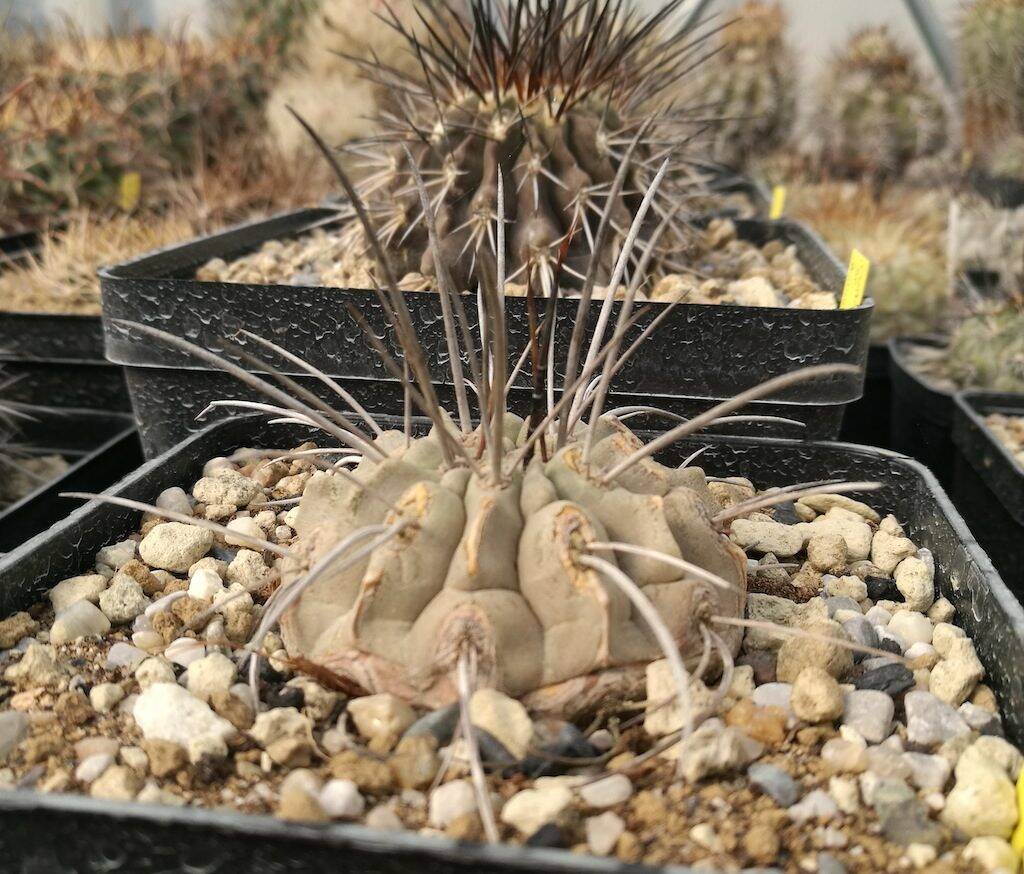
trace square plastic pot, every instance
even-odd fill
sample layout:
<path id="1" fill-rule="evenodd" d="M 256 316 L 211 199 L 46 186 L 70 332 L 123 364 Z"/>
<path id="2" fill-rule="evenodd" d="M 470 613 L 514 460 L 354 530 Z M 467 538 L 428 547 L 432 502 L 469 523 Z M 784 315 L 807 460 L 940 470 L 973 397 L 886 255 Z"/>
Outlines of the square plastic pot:
<path id="1" fill-rule="evenodd" d="M 66 314 L 7 312 L 0 309 L 0 367 L 6 375 L 17 379 L 4 394 L 5 399 L 48 406 L 95 409 L 128 412 L 131 408 L 122 369 L 105 360 L 102 323 L 99 316 Z M 27 233 L 0 238 L 0 269 L 29 257 L 37 250 L 38 241 L 35 234 Z"/>
<path id="2" fill-rule="evenodd" d="M 314 366 L 340 380 L 370 408 L 382 397 L 401 397 L 400 386 L 386 370 L 345 306 L 353 303 L 396 358 L 399 351 L 375 294 L 362 290 L 313 287 L 202 282 L 194 278 L 196 269 L 214 257 L 232 260 L 270 240 L 293 238 L 332 221 L 334 210 L 321 208 L 301 210 L 240 226 L 101 271 L 107 359 L 124 366 L 147 456 L 161 452 L 200 428 L 194 416 L 217 398 L 238 397 L 238 387 L 226 396 L 208 368 L 118 323 L 147 324 L 215 350 L 219 341 L 243 329 L 278 342 Z M 689 304 L 679 305 L 616 377 L 610 405 L 668 402 L 675 412 L 708 406 L 774 376 L 819 363 L 852 363 L 857 371 L 795 386 L 754 406 L 753 412 L 781 412 L 806 424 L 806 435 L 819 438 L 836 438 L 845 407 L 861 396 L 869 343 L 868 328 L 873 305 L 869 299 L 858 308 L 832 311 Z M 774 238 L 793 245 L 812 276 L 824 287 L 840 292 L 845 269 L 809 229 L 790 221 L 736 220 L 739 235 L 760 245 Z M 439 295 L 411 291 L 406 296 L 435 383 L 443 390 L 451 385 Z M 506 298 L 506 310 L 513 356 L 524 348 L 528 334 L 525 298 Z M 566 349 L 575 318 L 575 303 L 570 300 L 561 305 L 555 331 L 556 349 Z M 665 304 L 654 303 L 634 329 L 637 335 Z M 464 298 L 469 324 L 477 324 L 475 296 Z M 530 392 L 527 375 L 518 381 L 516 391 Z M 400 404 L 374 408 L 395 415 Z M 601 304 L 592 303 L 591 327 Z"/>
<path id="3" fill-rule="evenodd" d="M 528 848 L 467 846 L 405 832 L 381 833 L 350 825 L 301 825 L 268 818 L 201 810 L 118 804 L 93 799 L 20 791 L 0 794 L 0 854 L 15 871 L 130 871 L 145 874 L 186 871 L 210 874 L 303 872 L 307 874 L 395 874 L 399 872 L 509 874 L 588 872 L 611 874 L 628 870 L 614 860 L 589 858 L 563 851 Z M 874 507 L 894 512 L 916 542 L 934 551 L 940 592 L 955 605 L 958 619 L 973 638 L 1004 711 L 1009 738 L 1019 743 L 1024 733 L 1024 610 L 1010 594 L 933 476 L 919 463 L 891 452 L 846 444 L 731 437 L 703 437 L 680 442 L 662 460 L 677 464 L 697 446 L 709 446 L 700 463 L 715 475 L 745 475 L 763 488 L 833 476 L 881 480 L 885 487 L 868 498 Z M 96 550 L 135 531 L 139 514 L 117 507 L 92 503 L 77 507 L 65 521 L 0 561 L 0 617 L 29 606 L 58 580 L 82 571 Z M 141 468 L 112 489 L 112 493 L 149 502 L 167 486 L 188 486 L 200 476 L 204 461 L 242 447 L 295 445 L 308 437 L 310 432 L 243 418 L 216 424 Z"/>
<path id="4" fill-rule="evenodd" d="M 992 412 L 1024 417 L 1024 395 L 992 392 L 969 391 L 956 394 L 952 437 L 957 450 L 953 491 L 953 496 L 971 529 L 985 547 L 1004 580 L 1018 598 L 1024 597 L 1024 468 L 997 438 L 984 420 Z"/>

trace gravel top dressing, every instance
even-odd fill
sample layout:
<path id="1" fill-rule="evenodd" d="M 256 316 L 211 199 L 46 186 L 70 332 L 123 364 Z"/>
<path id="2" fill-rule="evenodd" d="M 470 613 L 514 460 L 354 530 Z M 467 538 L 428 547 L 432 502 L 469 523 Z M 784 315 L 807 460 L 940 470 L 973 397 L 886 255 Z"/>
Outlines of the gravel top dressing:
<path id="1" fill-rule="evenodd" d="M 993 413 L 985 417 L 986 423 L 1000 443 L 1007 448 L 1018 464 L 1024 466 L 1024 417 L 1020 416 L 1007 415 L 999 413 Z"/>
<path id="2" fill-rule="evenodd" d="M 632 696 L 564 720 L 544 713 L 543 699 L 512 697 L 480 683 L 466 707 L 500 839 L 659 865 L 700 863 L 716 870 L 760 869 L 871 872 L 916 868 L 939 872 L 982 871 L 1017 865 L 1008 841 L 1019 820 L 1015 785 L 1024 758 L 1002 735 L 1000 712 L 972 643 L 959 627 L 951 603 L 935 594 L 933 557 L 904 536 L 898 520 L 842 495 L 816 494 L 761 512 L 738 507 L 758 494 L 747 480 L 718 479 L 688 467 L 693 486 L 720 513 L 739 508 L 728 528 L 730 542 L 744 551 L 748 593 L 743 643 L 735 660 L 711 646 L 690 662 L 689 701 L 700 723 L 680 741 L 685 718 L 670 662 L 655 658 L 641 672 Z M 303 506 L 315 507 L 337 456 L 305 443 L 290 456 L 256 451 L 210 460 L 201 479 L 152 497 L 162 510 L 225 524 L 233 536 L 146 515 L 136 536 L 102 549 L 73 579 L 53 580 L 47 600 L 0 622 L 0 788 L 88 794 L 99 799 L 226 809 L 305 821 L 348 821 L 477 841 L 486 837 L 471 774 L 473 760 L 458 701 L 433 708 L 386 691 L 367 695 L 353 675 L 289 653 L 277 632 L 262 636 L 255 706 L 248 674 L 237 658 L 266 615 L 288 563 L 272 550 L 239 545 L 254 537 L 284 553 L 301 541 Z"/>
<path id="3" fill-rule="evenodd" d="M 837 309 L 835 290 L 823 289 L 811 278 L 797 256 L 795 246 L 773 240 L 761 246 L 738 238 L 731 219 L 714 219 L 706 230 L 692 229 L 692 243 L 678 254 L 688 272 L 667 274 L 639 294 L 639 298 L 674 303 L 728 304 L 765 307 L 787 307 L 809 309 Z M 374 260 L 365 254 L 366 242 L 351 224 L 336 230 L 318 229 L 305 236 L 290 240 L 270 240 L 253 253 L 228 262 L 218 257 L 197 270 L 197 279 L 204 281 L 370 289 L 375 285 Z M 434 280 L 412 271 L 400 279 L 399 287 L 406 291 L 434 290 Z M 507 296 L 526 296 L 526 285 L 512 281 L 505 286 Z M 604 299 L 608 289 L 598 287 L 593 296 Z M 617 298 L 625 294 L 625 286 L 618 287 Z"/>

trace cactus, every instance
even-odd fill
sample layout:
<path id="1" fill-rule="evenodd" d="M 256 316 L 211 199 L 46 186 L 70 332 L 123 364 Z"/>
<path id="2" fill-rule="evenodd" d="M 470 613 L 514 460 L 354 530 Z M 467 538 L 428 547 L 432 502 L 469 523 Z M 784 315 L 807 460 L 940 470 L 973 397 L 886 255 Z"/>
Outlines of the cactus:
<path id="1" fill-rule="evenodd" d="M 470 19 L 455 0 L 444 0 L 425 9 L 427 35 L 421 38 L 396 16 L 391 21 L 420 65 L 416 74 L 405 74 L 371 60 L 360 62 L 367 76 L 396 94 L 401 111 L 381 119 L 383 134 L 346 149 L 361 159 L 366 171 L 356 188 L 371 213 L 380 220 L 389 269 L 400 276 L 409 273 L 434 274 L 414 176 L 422 176 L 438 209 L 437 231 L 455 269 L 454 282 L 462 289 L 474 260 L 485 259 L 493 272 L 497 256 L 495 240 L 488 233 L 501 188 L 511 223 L 507 229 L 509 278 L 522 283 L 530 276 L 549 289 L 556 259 L 579 277 L 593 245 L 602 253 L 594 267 L 603 283 L 613 271 L 594 218 L 610 197 L 616 202 L 605 236 L 625 234 L 629 216 L 640 208 L 640 195 L 665 161 L 667 172 L 640 227 L 640 239 L 649 240 L 659 219 L 666 218 L 666 230 L 652 252 L 652 274 L 657 276 L 682 232 L 676 213 L 696 184 L 687 173 L 686 138 L 705 125 L 704 112 L 658 110 L 667 87 L 705 52 L 696 34 L 667 29 L 666 22 L 681 0 L 668 0 L 644 16 L 624 5 L 578 0 L 549 4 L 472 0 Z M 353 223 L 353 245 L 360 243 L 362 231 Z"/>
<path id="2" fill-rule="evenodd" d="M 261 63 L 243 44 L 219 43 L 212 48 L 183 37 L 164 40 L 144 33 L 131 37 L 87 39 L 71 33 L 62 38 L 37 38 L 37 56 L 24 68 L 25 78 L 0 98 L 0 230 L 13 231 L 23 226 L 38 227 L 66 210 L 82 207 L 108 211 L 116 206 L 122 177 L 127 172 L 141 173 L 146 204 L 162 206 L 177 177 L 214 162 L 221 144 L 243 138 L 259 139 L 255 130 L 264 96 Z"/>
<path id="3" fill-rule="evenodd" d="M 786 17 L 780 3 L 766 0 L 746 0 L 720 35 L 720 52 L 706 65 L 708 69 L 700 84 L 700 98 L 713 106 L 722 119 L 715 133 L 714 154 L 718 160 L 731 166 L 745 167 L 753 157 L 768 154 L 783 145 L 788 138 L 796 116 L 796 64 L 785 38 Z"/>
<path id="4" fill-rule="evenodd" d="M 884 26 L 859 31 L 832 61 L 825 75 L 813 124 L 811 151 L 822 170 L 835 177 L 847 179 L 868 179 L 877 187 L 901 176 L 913 161 L 936 154 L 946 142 L 945 113 L 942 102 L 922 76 L 910 52 L 893 38 Z"/>
<path id="5" fill-rule="evenodd" d="M 1024 2 L 1020 0 L 976 0 L 965 12 L 960 23 L 959 49 L 963 86 L 964 139 L 966 148 L 984 164 L 991 144 L 998 144 L 1003 138 L 1024 132 Z"/>
<path id="6" fill-rule="evenodd" d="M 297 44 L 309 20 L 320 7 L 322 0 L 219 0 L 213 8 L 218 19 L 219 30 L 230 37 L 245 39 L 256 47 L 260 55 L 272 62 L 270 72 L 287 66 L 295 60 Z"/>
<path id="7" fill-rule="evenodd" d="M 1003 137 L 992 145 L 985 163 L 987 168 L 993 175 L 1013 178 L 1019 180 L 1024 178 L 1024 133 L 1019 133 Z"/>
<path id="8" fill-rule="evenodd" d="M 958 386 L 965 389 L 970 388 L 1009 392 L 1024 392 L 1024 300 L 1014 299 L 982 310 L 958 321 L 948 349 L 947 364 L 949 375 Z"/>
<path id="9" fill-rule="evenodd" d="M 819 185 L 793 185 L 789 199 L 789 212 L 792 217 L 806 222 L 816 229 L 842 260 L 848 260 L 854 247 L 871 259 L 869 290 L 875 306 L 871 327 L 873 342 L 882 342 L 894 336 L 939 332 L 945 323 L 950 285 L 945 253 L 946 213 L 942 194 L 899 187 L 886 192 L 883 198 L 875 198 L 864 187 L 850 183 L 826 183 Z"/>

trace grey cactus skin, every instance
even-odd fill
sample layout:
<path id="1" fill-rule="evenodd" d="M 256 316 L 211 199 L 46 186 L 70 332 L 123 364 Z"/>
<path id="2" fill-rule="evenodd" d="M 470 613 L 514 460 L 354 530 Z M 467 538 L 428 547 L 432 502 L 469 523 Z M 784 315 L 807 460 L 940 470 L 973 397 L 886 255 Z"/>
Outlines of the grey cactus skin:
<path id="1" fill-rule="evenodd" d="M 384 462 L 363 461 L 353 473 L 371 492 L 338 477 L 317 476 L 309 484 L 299 506 L 296 530 L 305 561 L 282 565 L 286 586 L 358 527 L 405 519 L 414 523 L 358 565 L 311 585 L 280 625 L 290 655 L 306 657 L 353 678 L 370 691 L 391 693 L 432 708 L 455 701 L 454 666 L 462 642 L 469 638 L 480 655 L 481 681 L 523 700 L 533 710 L 569 717 L 641 691 L 646 664 L 663 656 L 653 636 L 620 591 L 576 560 L 588 544 L 612 539 L 650 548 L 705 568 L 736 588 L 715 588 L 660 561 L 625 554 L 616 563 L 655 605 L 677 641 L 686 664 L 697 663 L 704 647 L 698 625 L 712 615 L 743 616 L 746 584 L 745 557 L 711 522 L 717 509 L 700 468 L 672 469 L 645 458 L 608 487 L 600 484 L 600 474 L 642 445 L 636 436 L 615 419 L 605 419 L 588 467 L 583 466 L 581 442 L 570 442 L 545 463 L 539 455 L 500 489 L 462 468 L 443 473 L 436 434 L 406 443 L 403 434 L 388 431 L 374 441 L 389 452 Z M 504 428 L 509 450 L 518 442 L 523 421 L 507 413 Z M 740 648 L 741 629 L 722 631 L 733 654 Z M 476 433 L 466 436 L 470 446 L 480 438 Z"/>

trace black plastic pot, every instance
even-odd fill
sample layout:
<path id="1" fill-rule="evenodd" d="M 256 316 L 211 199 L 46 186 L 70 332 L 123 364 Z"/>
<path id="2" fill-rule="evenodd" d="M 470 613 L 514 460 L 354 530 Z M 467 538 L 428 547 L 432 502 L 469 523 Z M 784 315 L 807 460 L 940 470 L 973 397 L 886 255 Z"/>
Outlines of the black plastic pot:
<path id="1" fill-rule="evenodd" d="M 874 342 L 869 348 L 863 395 L 848 407 L 843 420 L 840 438 L 845 441 L 882 448 L 892 447 L 891 422 L 892 384 L 889 345 Z"/>
<path id="2" fill-rule="evenodd" d="M 1024 468 L 995 436 L 985 421 L 986 416 L 995 412 L 1024 416 L 1024 395 L 993 392 L 969 391 L 955 395 L 953 440 L 957 448 L 953 494 L 958 506 L 1009 587 L 1019 598 L 1024 597 Z"/>
<path id="3" fill-rule="evenodd" d="M 1016 209 L 1024 204 L 1024 179 L 1013 177 L 992 174 L 980 169 L 973 169 L 968 174 L 968 182 L 973 189 L 993 206 L 1004 209 Z"/>
<path id="4" fill-rule="evenodd" d="M 936 388 L 907 365 L 907 349 L 915 344 L 936 348 L 946 346 L 946 339 L 937 337 L 905 337 L 891 340 L 889 346 L 891 365 L 891 418 L 892 448 L 915 458 L 932 470 L 945 487 L 951 485 L 955 453 L 952 439 L 953 393 Z"/>
<path id="5" fill-rule="evenodd" d="M 140 874 L 162 874 L 169 871 L 243 871 L 259 874 L 326 872 L 475 872 L 505 874 L 512 872 L 622 872 L 620 863 L 551 850 L 469 846 L 407 833 L 377 833 L 357 826 L 289 824 L 269 818 L 143 805 L 116 804 L 90 799 L 20 791 L 0 794 L 0 853 L 16 871 L 131 871 Z M 1024 733 L 1024 615 L 932 475 L 917 462 L 886 451 L 848 445 L 742 438 L 703 437 L 680 442 L 663 460 L 678 463 L 697 446 L 710 445 L 700 463 L 715 475 L 745 475 L 764 487 L 838 476 L 881 480 L 885 487 L 869 497 L 874 507 L 894 511 L 916 541 L 934 551 L 941 592 L 955 604 L 958 617 L 975 642 L 1004 710 L 1009 737 L 1019 742 Z M 92 503 L 76 508 L 66 520 L 0 561 L 0 617 L 29 606 L 57 581 L 83 570 L 86 556 L 134 531 L 139 514 L 117 507 Z M 217 424 L 141 468 L 111 490 L 115 494 L 150 502 L 163 488 L 193 483 L 206 460 L 244 446 L 291 446 L 308 437 L 308 431 L 244 418 Z"/>
<path id="6" fill-rule="evenodd" d="M 767 215 L 771 202 L 771 192 L 764 182 L 746 175 L 740 171 L 723 165 L 709 163 L 701 166 L 709 175 L 708 188 L 714 193 L 727 195 L 732 194 L 742 195 L 750 204 L 751 208 L 756 216 L 763 217 Z"/>
<path id="7" fill-rule="evenodd" d="M 99 316 L 40 313 L 13 313 L 0 310 L 0 366 L 6 375 L 17 379 L 5 393 L 5 399 L 50 406 L 129 412 L 131 407 L 122 369 L 105 361 L 102 323 Z M 36 238 L 32 233 L 0 239 L 0 268 L 32 255 Z"/>
<path id="8" fill-rule="evenodd" d="M 32 455 L 61 455 L 71 466 L 59 477 L 46 483 L 0 512 L 0 554 L 7 553 L 65 517 L 68 505 L 57 496 L 62 492 L 73 491 L 95 492 L 106 488 L 137 467 L 143 461 L 135 424 L 129 415 L 78 409 L 32 408 L 31 419 L 18 419 L 18 443 L 27 447 Z"/>
<path id="9" fill-rule="evenodd" d="M 224 393 L 225 383 L 174 350 L 115 325 L 115 320 L 151 325 L 210 348 L 242 328 L 279 342 L 309 363 L 338 378 L 366 404 L 393 413 L 401 409 L 391 400 L 401 393 L 345 306 L 353 302 L 394 355 L 398 352 L 375 294 L 360 290 L 199 282 L 193 278 L 196 268 L 215 257 L 232 259 L 273 239 L 295 237 L 331 219 L 333 211 L 323 208 L 302 210 L 241 226 L 158 252 L 101 271 L 107 358 L 125 368 L 147 455 L 162 451 L 198 429 L 193 417 L 213 399 L 238 396 L 237 385 Z M 802 366 L 827 362 L 854 364 L 860 372 L 798 385 L 767 400 L 757 412 L 781 411 L 807 424 L 807 436 L 830 439 L 837 435 L 845 406 L 860 397 L 868 348 L 868 326 L 873 305 L 870 300 L 854 310 L 832 311 L 680 304 L 616 377 L 611 404 L 667 402 L 683 414 Z M 757 243 L 777 238 L 794 244 L 808 269 L 823 286 L 839 291 L 845 271 L 819 239 L 803 226 L 789 221 L 736 220 L 740 235 Z M 406 297 L 435 381 L 442 388 L 450 382 L 439 295 L 409 292 Z M 528 337 L 525 299 L 507 298 L 506 309 L 512 348 L 517 355 Z M 576 310 L 573 301 L 561 307 L 554 340 L 558 349 L 566 349 Z M 636 335 L 654 318 L 662 305 L 654 304 L 635 328 Z M 475 298 L 464 299 L 470 323 L 477 324 Z M 530 381 L 524 374 L 517 386 L 526 392 Z"/>

